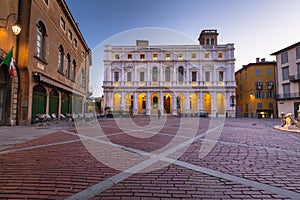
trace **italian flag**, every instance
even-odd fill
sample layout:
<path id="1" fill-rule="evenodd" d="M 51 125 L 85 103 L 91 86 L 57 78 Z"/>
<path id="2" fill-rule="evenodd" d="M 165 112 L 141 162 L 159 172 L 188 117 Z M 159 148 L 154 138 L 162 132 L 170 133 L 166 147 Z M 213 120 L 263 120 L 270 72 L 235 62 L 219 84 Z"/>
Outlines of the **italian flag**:
<path id="1" fill-rule="evenodd" d="M 10 77 L 14 77 L 14 69 L 13 54 L 13 50 L 12 48 L 4 59 L 2 63 L 1 62 L 1 66 L 3 64 L 9 67 L 9 73 Z"/>

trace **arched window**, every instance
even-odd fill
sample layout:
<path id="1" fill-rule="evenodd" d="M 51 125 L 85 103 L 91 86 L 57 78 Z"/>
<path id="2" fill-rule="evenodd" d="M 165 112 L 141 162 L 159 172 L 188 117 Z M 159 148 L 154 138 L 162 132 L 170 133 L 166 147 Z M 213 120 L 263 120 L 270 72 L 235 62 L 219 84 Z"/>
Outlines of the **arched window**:
<path id="1" fill-rule="evenodd" d="M 152 71 L 152 80 L 153 82 L 157 82 L 158 80 L 158 71 L 157 67 L 154 67 Z"/>
<path id="2" fill-rule="evenodd" d="M 184 71 L 182 66 L 181 65 L 178 69 L 178 81 L 181 82 L 183 81 L 183 75 Z"/>
<path id="3" fill-rule="evenodd" d="M 58 63 L 58 71 L 61 73 L 63 73 L 63 69 L 64 59 L 64 50 L 62 45 L 60 45 L 59 48 Z"/>
<path id="4" fill-rule="evenodd" d="M 76 69 L 76 62 L 77 61 L 73 60 L 72 65 L 72 73 L 71 80 L 74 81 L 75 81 Z"/>
<path id="5" fill-rule="evenodd" d="M 153 98 L 153 103 L 152 101 L 153 105 L 153 108 L 156 109 L 158 108 L 158 97 L 156 96 L 154 97 Z"/>
<path id="6" fill-rule="evenodd" d="M 45 60 L 45 43 L 46 29 L 44 24 L 42 23 L 44 22 L 39 21 L 37 27 L 37 35 L 36 52 L 36 56 L 41 59 Z"/>
<path id="7" fill-rule="evenodd" d="M 210 41 L 210 39 L 208 38 L 206 38 L 206 45 L 209 45 Z"/>
<path id="8" fill-rule="evenodd" d="M 69 78 L 70 78 L 70 66 L 71 60 L 70 59 L 70 55 L 68 52 L 66 59 L 66 77 Z"/>
<path id="9" fill-rule="evenodd" d="M 171 77 L 170 72 L 170 67 L 167 67 L 165 70 L 165 80 L 166 82 L 170 82 L 171 80 L 170 81 Z"/>
<path id="10" fill-rule="evenodd" d="M 215 41 L 214 38 L 211 38 L 211 45 L 215 45 Z"/>

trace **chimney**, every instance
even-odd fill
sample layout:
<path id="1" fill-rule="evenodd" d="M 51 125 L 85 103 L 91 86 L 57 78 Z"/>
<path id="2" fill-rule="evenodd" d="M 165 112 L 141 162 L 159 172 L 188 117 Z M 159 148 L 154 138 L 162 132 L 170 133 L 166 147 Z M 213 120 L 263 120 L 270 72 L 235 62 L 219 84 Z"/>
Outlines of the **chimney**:
<path id="1" fill-rule="evenodd" d="M 262 57 L 261 62 L 265 62 L 265 58 L 263 58 Z"/>
<path id="2" fill-rule="evenodd" d="M 259 63 L 260 58 L 258 56 L 256 59 L 256 63 Z"/>

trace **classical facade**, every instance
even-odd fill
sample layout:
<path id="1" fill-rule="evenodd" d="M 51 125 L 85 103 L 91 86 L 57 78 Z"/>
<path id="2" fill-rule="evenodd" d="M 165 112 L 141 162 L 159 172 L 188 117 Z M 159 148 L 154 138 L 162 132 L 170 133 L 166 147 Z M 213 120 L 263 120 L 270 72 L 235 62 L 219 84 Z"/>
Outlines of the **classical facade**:
<path id="1" fill-rule="evenodd" d="M 236 85 L 237 83 L 236 93 L 237 117 L 265 118 L 277 117 L 276 93 L 275 74 L 275 66 L 276 62 L 270 61 L 266 61 L 265 59 L 261 59 L 257 58 L 256 62 L 245 65 L 239 70 L 235 73 Z"/>
<path id="2" fill-rule="evenodd" d="M 136 46 L 105 46 L 104 66 L 105 70 L 103 86 L 104 96 L 104 104 L 108 106 L 113 110 L 123 110 L 127 111 L 133 109 L 134 115 L 143 114 L 148 115 L 157 113 L 159 108 L 165 114 L 180 115 L 196 115 L 201 111 L 207 112 L 212 116 L 222 116 L 235 117 L 235 82 L 234 73 L 235 69 L 234 44 L 229 43 L 224 45 L 218 44 L 218 34 L 217 30 L 203 30 L 199 37 L 199 45 L 167 45 L 151 46 L 147 40 L 136 40 Z"/>
<path id="3" fill-rule="evenodd" d="M 272 55 L 276 56 L 277 66 L 276 65 L 277 85 L 277 96 L 276 96 L 279 115 L 282 112 L 287 113 L 291 113 L 297 117 L 297 111 L 300 110 L 300 41 L 294 44 L 271 54 Z"/>
<path id="4" fill-rule="evenodd" d="M 88 93 L 89 68 L 91 64 L 91 52 L 84 39 L 75 21 L 66 4 L 63 0 L 42 0 L 38 1 L 32 0 L 25 1 L 21 0 L 1 0 L 1 18 L 6 19 L 4 23 L 8 22 L 7 28 L 0 28 L 0 42 L 1 56 L 0 60 L 1 62 L 12 47 L 15 61 L 15 70 L 14 77 L 9 77 L 6 70 L 1 69 L 0 74 L 0 82 L 1 86 L 0 91 L 0 124 L 5 125 L 28 125 L 37 114 L 55 114 L 59 117 L 61 113 L 79 112 L 83 112 L 85 108 L 85 104 Z M 11 33 L 10 25 L 15 21 L 19 21 L 22 29 L 20 34 L 16 36 Z"/>

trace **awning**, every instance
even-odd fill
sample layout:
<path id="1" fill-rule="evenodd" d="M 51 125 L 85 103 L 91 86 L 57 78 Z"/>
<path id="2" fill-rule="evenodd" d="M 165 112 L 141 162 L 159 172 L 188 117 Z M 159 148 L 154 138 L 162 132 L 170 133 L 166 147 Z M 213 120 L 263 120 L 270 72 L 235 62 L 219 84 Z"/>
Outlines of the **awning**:
<path id="1" fill-rule="evenodd" d="M 49 84 L 58 88 L 60 88 L 65 90 L 76 94 L 81 96 L 85 96 L 87 95 L 77 90 L 75 90 L 75 88 L 69 86 L 51 78 L 39 73 L 38 76 L 39 76 L 39 80 L 42 82 Z"/>

